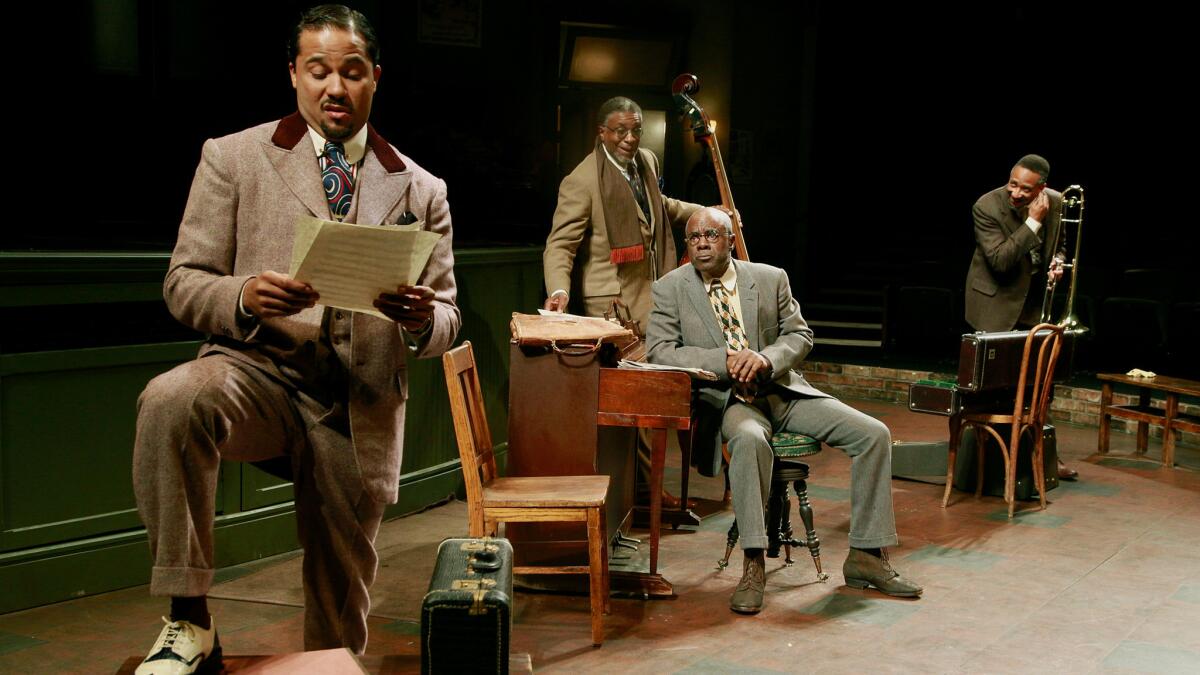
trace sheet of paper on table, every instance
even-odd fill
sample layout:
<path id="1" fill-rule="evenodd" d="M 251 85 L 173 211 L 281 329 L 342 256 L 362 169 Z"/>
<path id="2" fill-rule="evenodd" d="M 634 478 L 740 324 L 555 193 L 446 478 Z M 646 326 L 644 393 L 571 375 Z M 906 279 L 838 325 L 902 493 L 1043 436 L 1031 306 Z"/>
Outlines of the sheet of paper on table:
<path id="1" fill-rule="evenodd" d="M 620 360 L 617 365 L 622 368 L 627 368 L 645 370 L 682 372 L 689 374 L 694 379 L 713 381 L 718 380 L 718 376 L 713 372 L 702 369 L 656 364 L 646 362 L 625 360 Z"/>

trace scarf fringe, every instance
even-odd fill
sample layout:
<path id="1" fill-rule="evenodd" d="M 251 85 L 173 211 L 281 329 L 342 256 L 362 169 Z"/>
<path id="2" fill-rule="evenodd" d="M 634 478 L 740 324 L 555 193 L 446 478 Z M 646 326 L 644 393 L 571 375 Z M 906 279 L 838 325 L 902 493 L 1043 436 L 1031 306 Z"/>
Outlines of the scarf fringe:
<path id="1" fill-rule="evenodd" d="M 619 264 L 644 260 L 645 250 L 643 245 L 640 244 L 618 248 L 612 248 L 610 255 L 610 262 L 614 264 Z"/>

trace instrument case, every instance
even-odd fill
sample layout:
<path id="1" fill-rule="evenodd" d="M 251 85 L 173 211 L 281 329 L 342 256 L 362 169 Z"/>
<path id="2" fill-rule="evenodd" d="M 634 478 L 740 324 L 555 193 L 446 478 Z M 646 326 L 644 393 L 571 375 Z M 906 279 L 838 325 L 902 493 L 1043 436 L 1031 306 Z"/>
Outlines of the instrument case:
<path id="1" fill-rule="evenodd" d="M 914 412 L 926 413 L 947 416 L 954 414 L 959 408 L 959 393 L 952 383 L 929 380 L 921 380 L 910 385 L 909 394 L 909 409 Z"/>
<path id="2" fill-rule="evenodd" d="M 967 429 L 964 433 L 958 450 L 954 476 L 954 488 L 966 492 L 975 491 L 977 457 L 975 439 L 975 429 Z M 1038 493 L 1033 479 L 1031 458 L 1033 447 L 1033 438 L 1028 432 L 1022 435 L 1018 451 L 1014 492 L 1017 500 L 1038 500 Z M 1004 459 L 990 434 L 985 434 L 983 494 L 1004 497 Z M 1043 471 L 1047 493 L 1058 487 L 1056 431 L 1052 423 L 1043 426 Z M 997 424 L 996 429 L 1007 442 L 1011 433 L 1011 426 Z"/>
<path id="3" fill-rule="evenodd" d="M 961 390 L 976 392 L 1000 388 L 1015 388 L 1018 382 L 1025 341 L 1030 331 L 986 332 L 971 333 L 962 335 L 957 383 Z M 1075 335 L 1067 331 L 1061 343 L 1060 353 L 1054 376 L 1054 381 L 1062 381 L 1069 377 Z M 1043 341 L 1037 338 L 1031 347 L 1031 362 L 1036 362 L 1037 352 Z"/>
<path id="4" fill-rule="evenodd" d="M 421 672 L 425 674 L 452 673 L 508 673 L 510 642 L 513 613 L 513 548 L 506 538 L 448 538 L 440 544 L 433 574 L 421 609 Z"/>

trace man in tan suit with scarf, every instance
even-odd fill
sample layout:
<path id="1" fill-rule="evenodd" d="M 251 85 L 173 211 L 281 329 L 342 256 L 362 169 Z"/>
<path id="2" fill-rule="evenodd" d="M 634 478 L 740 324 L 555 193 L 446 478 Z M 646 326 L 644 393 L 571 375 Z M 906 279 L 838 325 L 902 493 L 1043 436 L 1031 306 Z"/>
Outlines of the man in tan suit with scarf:
<path id="1" fill-rule="evenodd" d="M 561 182 L 558 202 L 544 252 L 544 276 L 547 296 L 544 309 L 563 312 L 570 305 L 574 313 L 601 317 L 618 298 L 645 332 L 651 308 L 651 287 L 654 281 L 677 266 L 678 258 L 669 226 L 683 227 L 699 205 L 668 198 L 659 191 L 660 166 L 653 152 L 639 148 L 642 131 L 642 111 L 636 102 L 624 97 L 614 97 L 602 104 L 597 114 L 598 135 L 594 150 Z M 638 459 L 646 475 L 649 467 L 648 442 L 642 437 Z M 664 504 L 669 507 L 678 507 L 678 499 L 664 492 Z"/>
<path id="2" fill-rule="evenodd" d="M 205 598 L 213 579 L 214 500 L 220 460 L 289 460 L 295 485 L 299 537 L 304 548 L 305 649 L 345 647 L 359 654 L 365 651 L 369 590 L 378 566 L 374 543 L 386 503 L 396 502 L 402 453 L 408 357 L 436 356 L 452 345 L 461 321 L 456 302 L 450 219 L 444 183 L 392 148 L 367 122 L 381 70 L 375 33 L 364 16 L 343 6 L 327 5 L 308 10 L 298 22 L 290 44 L 289 67 L 299 112 L 204 144 L 163 291 L 168 307 L 181 322 L 211 335 L 197 358 L 151 380 L 140 399 L 134 454 L 134 484 L 139 510 L 149 532 L 152 558 L 151 594 L 171 597 L 171 617 L 137 674 L 186 673 L 217 664 L 221 650 Z M 417 284 L 380 293 L 374 306 L 390 319 L 320 305 L 320 290 L 278 271 L 289 268 L 295 221 L 303 215 L 377 225 L 417 222 L 442 236 Z"/>
<path id="3" fill-rule="evenodd" d="M 598 111 L 598 136 L 595 149 L 562 181 L 551 231 L 544 251 L 544 277 L 548 297 L 544 308 L 563 312 L 571 303 L 575 312 L 600 317 L 615 298 L 622 300 L 645 331 L 651 307 L 651 286 L 654 280 L 676 267 L 678 260 L 673 237 L 667 226 L 681 228 L 700 206 L 661 195 L 658 182 L 661 167 L 655 154 L 639 147 L 642 131 L 642 111 L 636 103 L 622 96 L 607 100 Z"/>

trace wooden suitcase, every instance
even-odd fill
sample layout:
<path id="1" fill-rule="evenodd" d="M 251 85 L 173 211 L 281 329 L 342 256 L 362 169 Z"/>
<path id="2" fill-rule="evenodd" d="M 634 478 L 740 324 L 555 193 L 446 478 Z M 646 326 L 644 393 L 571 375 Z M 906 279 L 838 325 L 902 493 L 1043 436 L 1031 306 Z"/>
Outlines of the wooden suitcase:
<path id="1" fill-rule="evenodd" d="M 426 674 L 453 673 L 508 673 L 511 629 L 513 613 L 512 598 L 512 546 L 505 538 L 453 538 L 444 540 L 439 546 L 437 560 L 428 591 L 423 600 L 421 618 L 421 672 Z"/>

